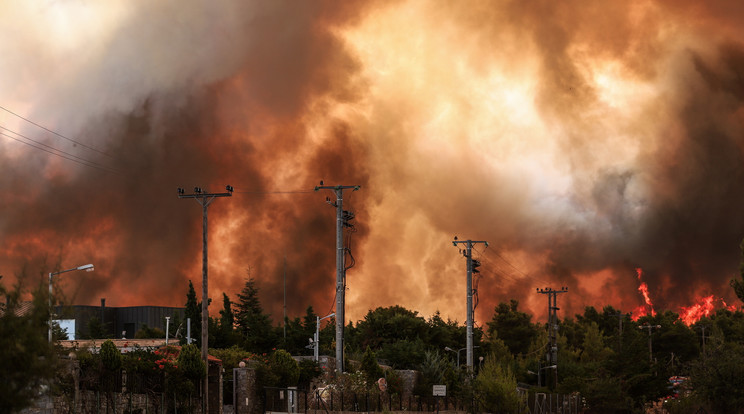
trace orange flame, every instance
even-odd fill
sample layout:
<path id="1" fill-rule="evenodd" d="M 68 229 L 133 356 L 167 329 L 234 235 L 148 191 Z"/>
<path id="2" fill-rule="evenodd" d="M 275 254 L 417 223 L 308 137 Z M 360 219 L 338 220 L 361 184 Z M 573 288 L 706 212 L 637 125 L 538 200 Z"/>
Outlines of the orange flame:
<path id="1" fill-rule="evenodd" d="M 679 319 L 689 326 L 697 322 L 703 317 L 708 317 L 716 310 L 714 295 L 710 295 L 699 300 L 698 303 L 688 307 L 682 307 L 681 310 Z M 728 305 L 723 298 L 719 298 L 722 304 L 722 307 L 730 311 L 736 311 L 737 309 L 735 305 Z"/>
<path id="2" fill-rule="evenodd" d="M 723 298 L 721 298 L 721 302 L 722 302 L 724 308 L 728 310 L 733 312 L 737 309 L 735 305 L 727 305 L 727 304 Z"/>
<path id="3" fill-rule="evenodd" d="M 709 316 L 714 310 L 714 294 L 701 299 L 699 303 L 693 305 L 688 307 L 682 307 L 680 314 L 679 319 L 689 326 L 697 322 L 700 318 Z"/>
<path id="4" fill-rule="evenodd" d="M 641 317 L 646 316 L 650 313 L 651 317 L 656 315 L 648 290 L 648 287 L 646 283 L 641 281 L 642 277 L 642 268 L 635 268 L 640 285 L 637 290 L 642 293 L 646 305 L 642 305 L 637 308 L 633 312 L 632 320 L 637 321 Z"/>

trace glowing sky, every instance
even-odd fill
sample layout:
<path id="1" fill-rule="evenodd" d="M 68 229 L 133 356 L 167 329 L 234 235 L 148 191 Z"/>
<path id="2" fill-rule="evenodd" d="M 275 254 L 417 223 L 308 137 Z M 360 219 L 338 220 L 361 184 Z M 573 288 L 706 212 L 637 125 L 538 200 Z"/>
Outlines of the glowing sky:
<path id="1" fill-rule="evenodd" d="M 248 274 L 257 279 L 264 307 L 280 322 L 285 256 L 289 316 L 299 315 L 310 304 L 321 314 L 332 307 L 335 282 L 335 213 L 324 201 L 333 194 L 308 192 L 322 179 L 328 185 L 362 185 L 344 204 L 356 213 L 352 250 L 357 265 L 348 272 L 347 317 L 356 322 L 371 308 L 399 304 L 427 316 L 437 311 L 461 322 L 465 317 L 465 263 L 451 239 L 488 240 L 473 255 L 482 261 L 476 322 L 485 322 L 498 302 L 514 298 L 539 318 L 545 314 L 545 295 L 535 294 L 535 288 L 568 286 L 560 307 L 569 316 L 589 305 L 610 305 L 628 311 L 644 303 L 634 269 L 641 267 L 656 309 L 678 309 L 710 295 L 734 301 L 728 281 L 737 274 L 744 229 L 744 47 L 744 7 L 740 2 L 622 1 L 360 1 L 132 1 L 89 2 L 72 0 L 1 4 L 0 13 L 7 18 L 0 41 L 0 169 L 0 273 L 11 277 L 24 269 L 32 281 L 51 267 L 68 268 L 92 261 L 97 272 L 66 275 L 58 280 L 68 302 L 96 305 L 101 296 L 112 306 L 146 305 L 183 306 L 189 278 L 198 286 L 201 275 L 201 208 L 192 200 L 178 200 L 175 188 L 199 186 L 215 192 L 230 184 L 237 190 L 231 199 L 218 199 L 210 208 L 210 296 L 236 295 Z M 41 129 L 7 110 L 61 134 Z M 49 154 L 59 149 L 72 160 Z"/>

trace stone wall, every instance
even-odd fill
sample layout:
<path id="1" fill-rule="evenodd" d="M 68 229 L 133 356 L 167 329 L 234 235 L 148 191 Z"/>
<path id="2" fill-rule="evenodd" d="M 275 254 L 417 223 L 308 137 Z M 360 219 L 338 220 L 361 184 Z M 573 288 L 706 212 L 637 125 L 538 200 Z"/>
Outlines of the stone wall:
<path id="1" fill-rule="evenodd" d="M 260 414 L 261 410 L 256 388 L 256 373 L 255 369 L 248 367 L 235 368 L 233 374 L 235 390 L 235 395 L 233 409 L 234 414 Z"/>
<path id="2" fill-rule="evenodd" d="M 403 391 L 401 397 L 405 400 L 412 396 L 418 380 L 419 371 L 411 370 L 396 370 L 396 373 L 400 376 L 402 384 Z"/>

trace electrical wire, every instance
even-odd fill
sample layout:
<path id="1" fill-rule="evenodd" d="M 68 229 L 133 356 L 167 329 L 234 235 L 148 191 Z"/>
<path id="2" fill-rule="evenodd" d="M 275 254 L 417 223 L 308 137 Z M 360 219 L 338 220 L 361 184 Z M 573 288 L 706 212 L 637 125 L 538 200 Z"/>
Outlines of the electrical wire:
<path id="1" fill-rule="evenodd" d="M 537 277 L 524 272 L 515 266 L 498 253 L 492 250 L 487 250 L 481 251 L 474 248 L 484 260 L 486 262 L 494 266 L 488 266 L 489 269 L 492 268 L 501 276 L 516 282 L 521 281 L 526 278 L 542 284 L 550 284 L 543 279 Z M 492 254 L 511 269 L 513 270 L 514 272 L 505 272 L 503 266 L 499 266 L 494 262 L 487 258 L 486 253 Z M 518 274 L 522 278 L 515 278 L 514 271 Z"/>
<path id="2" fill-rule="evenodd" d="M 1 135 L 21 143 L 48 153 L 77 163 L 81 165 L 97 169 L 115 174 L 121 174 L 119 171 L 106 167 L 102 165 L 55 148 L 43 143 L 37 141 L 4 127 L 0 125 L 0 128 L 10 132 L 27 140 L 33 142 L 33 144 L 20 139 L 1 131 L 0 134 Z"/>
<path id="3" fill-rule="evenodd" d="M 306 194 L 313 193 L 316 191 L 312 190 L 301 190 L 279 191 L 237 191 L 237 190 L 233 192 L 235 193 L 248 194 Z"/>
<path id="4" fill-rule="evenodd" d="M 6 108 L 0 105 L 0 109 L 13 115 L 35 126 L 53 134 L 68 141 L 85 148 L 103 155 L 113 158 L 116 158 L 111 155 L 107 153 L 85 144 L 75 140 L 67 137 L 59 133 L 29 119 Z"/>

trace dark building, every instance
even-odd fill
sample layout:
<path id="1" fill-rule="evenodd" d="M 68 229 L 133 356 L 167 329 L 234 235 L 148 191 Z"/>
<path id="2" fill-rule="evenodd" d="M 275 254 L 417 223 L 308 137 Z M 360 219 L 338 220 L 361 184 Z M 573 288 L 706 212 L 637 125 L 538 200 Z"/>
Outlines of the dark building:
<path id="1" fill-rule="evenodd" d="M 76 305 L 68 306 L 57 306 L 55 310 L 58 320 L 74 320 L 74 337 L 78 339 L 91 337 L 90 327 L 99 323 L 106 338 L 134 338 L 136 333 L 144 327 L 157 328 L 165 332 L 166 328 L 166 317 L 170 317 L 170 336 L 174 336 L 180 327 L 180 334 L 185 337 L 187 328 L 184 315 L 185 309 L 180 307 L 144 306 L 122 307 L 105 307 L 105 299 L 101 299 L 101 306 Z M 68 328 L 68 335 L 72 340 L 73 334 Z"/>

